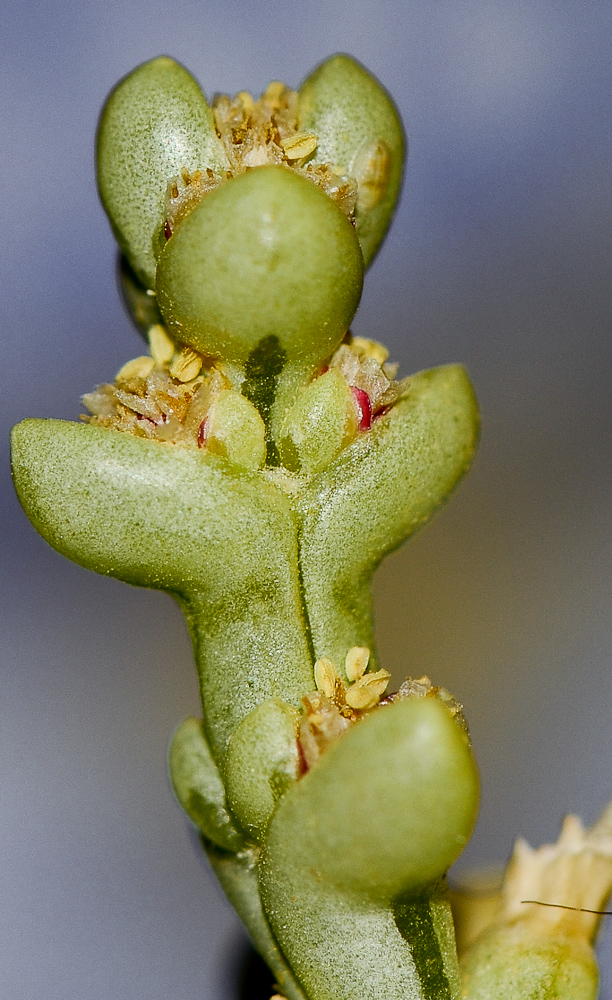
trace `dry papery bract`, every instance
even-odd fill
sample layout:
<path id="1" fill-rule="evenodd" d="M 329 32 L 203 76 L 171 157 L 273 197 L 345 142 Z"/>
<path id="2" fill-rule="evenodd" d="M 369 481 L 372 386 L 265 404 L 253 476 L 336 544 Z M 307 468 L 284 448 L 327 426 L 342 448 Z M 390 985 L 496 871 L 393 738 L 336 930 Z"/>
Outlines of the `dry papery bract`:
<path id="1" fill-rule="evenodd" d="M 434 697 L 443 703 L 457 724 L 467 733 L 467 727 L 461 706 L 445 688 L 434 686 L 426 675 L 417 679 L 408 678 L 396 692 L 384 696 L 391 675 L 385 670 L 366 672 L 370 654 L 366 647 L 352 647 L 346 655 L 345 666 L 346 681 L 339 673 L 334 663 L 329 658 L 321 658 L 315 662 L 314 673 L 317 690 L 304 696 L 298 737 L 303 773 L 315 765 L 325 751 L 353 725 L 371 712 L 397 701 L 411 698 Z"/>
<path id="2" fill-rule="evenodd" d="M 520 918 L 535 928 L 545 928 L 550 933 L 557 929 L 589 939 L 594 939 L 601 911 L 612 890 L 612 803 L 591 827 L 585 829 L 580 819 L 573 815 L 566 816 L 557 843 L 532 849 L 523 838 L 516 841 L 501 890 L 498 920 L 510 922 Z"/>
<path id="3" fill-rule="evenodd" d="M 189 173 L 186 169 L 169 183 L 166 199 L 165 237 L 169 239 L 192 210 L 205 196 L 225 181 L 256 167 L 268 165 L 279 165 L 291 169 L 322 188 L 353 223 L 357 199 L 357 180 L 337 172 L 333 165 L 308 163 L 308 159 L 317 150 L 318 138 L 315 133 L 299 131 L 297 118 L 298 94 L 276 80 L 270 84 L 261 98 L 256 101 L 248 92 L 241 92 L 232 99 L 226 95 L 216 95 L 213 104 L 213 115 L 216 129 L 231 165 L 224 178 L 218 178 L 211 169 Z"/>
<path id="4" fill-rule="evenodd" d="M 222 390 L 230 387 L 230 382 L 210 358 L 205 358 L 190 348 L 177 346 L 170 339 L 162 326 L 156 325 L 149 329 L 150 353 L 131 360 L 122 367 L 113 384 L 102 384 L 94 391 L 83 396 L 83 403 L 90 413 L 81 417 L 83 421 L 166 443 L 201 448 L 206 446 L 206 420 L 211 406 Z M 402 384 L 393 380 L 397 366 L 388 364 L 386 348 L 373 341 L 356 337 L 340 346 L 329 362 L 329 366 L 338 368 L 349 384 L 368 395 L 373 416 L 381 413 L 398 398 L 402 390 Z"/>
<path id="5" fill-rule="evenodd" d="M 493 870 L 471 873 L 452 889 L 452 902 L 460 957 L 470 949 L 486 931 L 507 927 L 525 926 L 536 938 L 561 936 L 593 941 L 612 886 L 612 802 L 592 826 L 585 828 L 579 818 L 573 815 L 566 816 L 557 842 L 532 849 L 522 837 L 517 840 L 505 871 Z"/>

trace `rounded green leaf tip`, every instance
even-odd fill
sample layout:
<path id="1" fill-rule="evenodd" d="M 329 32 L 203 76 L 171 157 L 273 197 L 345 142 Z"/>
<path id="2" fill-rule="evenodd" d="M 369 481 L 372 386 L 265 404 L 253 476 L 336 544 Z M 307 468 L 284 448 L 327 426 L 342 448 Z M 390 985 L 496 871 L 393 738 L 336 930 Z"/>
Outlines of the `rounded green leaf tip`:
<path id="1" fill-rule="evenodd" d="M 275 343 L 278 355 L 304 369 L 313 368 L 333 351 L 346 333 L 359 302 L 363 278 L 363 262 L 355 230 L 334 203 L 314 184 L 281 166 L 262 166 L 235 178 L 213 191 L 191 213 L 161 251 L 157 273 L 157 293 L 160 307 L 172 335 L 202 353 L 244 366 L 263 343 Z"/>
<path id="2" fill-rule="evenodd" d="M 165 214 L 165 198 L 169 182 L 184 170 L 190 172 L 210 170 L 220 175 L 230 166 L 215 130 L 211 111 L 198 84 L 185 68 L 168 57 L 163 56 L 141 65 L 122 80 L 111 93 L 102 112 L 97 139 L 97 165 L 100 196 L 118 241 L 138 277 L 149 289 L 154 287 L 156 262 Z"/>
<path id="3" fill-rule="evenodd" d="M 442 704 L 430 698 L 401 701 L 376 711 L 348 731 L 283 799 L 270 825 L 266 853 L 266 866 L 273 881 L 276 863 L 284 867 L 290 857 L 318 880 L 341 890 L 386 902 L 421 890 L 441 877 L 465 847 L 476 817 L 478 801 L 478 777 L 468 739 Z"/>
<path id="4" fill-rule="evenodd" d="M 318 145 L 311 163 L 325 163 L 356 180 L 358 184 L 356 227 L 366 267 L 372 262 L 392 219 L 402 182 L 405 153 L 405 137 L 400 117 L 391 97 L 378 81 L 358 62 L 345 54 L 337 54 L 325 61 L 306 79 L 299 92 L 299 123 L 302 130 L 317 133 Z"/>

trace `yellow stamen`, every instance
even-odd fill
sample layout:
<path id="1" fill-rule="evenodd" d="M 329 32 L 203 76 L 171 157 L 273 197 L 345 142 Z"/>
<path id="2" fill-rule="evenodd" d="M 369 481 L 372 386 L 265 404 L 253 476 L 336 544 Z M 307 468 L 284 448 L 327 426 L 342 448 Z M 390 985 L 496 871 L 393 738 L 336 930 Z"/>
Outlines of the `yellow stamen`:
<path id="1" fill-rule="evenodd" d="M 357 710 L 367 710 L 375 707 L 388 685 L 390 678 L 389 672 L 382 670 L 364 675 L 349 688 L 346 694 L 346 701 L 349 706 Z"/>
<path id="2" fill-rule="evenodd" d="M 309 132 L 299 132 L 282 140 L 281 145 L 287 159 L 291 161 L 301 159 L 312 154 L 318 145 L 318 137 L 315 133 Z"/>
<path id="3" fill-rule="evenodd" d="M 146 356 L 140 356 L 129 361 L 121 368 L 116 377 L 116 382 L 125 382 L 137 378 L 145 378 L 149 375 L 153 368 L 155 363 L 152 357 Z"/>
<path id="4" fill-rule="evenodd" d="M 370 655 L 370 650 L 366 647 L 353 646 L 346 655 L 345 666 L 346 676 L 350 682 L 357 682 L 364 674 L 368 664 Z"/>
<path id="5" fill-rule="evenodd" d="M 314 666 L 314 676 L 317 689 L 330 699 L 332 699 L 335 693 L 337 676 L 334 664 L 328 658 L 322 658 L 317 660 Z"/>
<path id="6" fill-rule="evenodd" d="M 161 366 L 168 364 L 171 360 L 175 350 L 175 346 L 167 334 L 163 326 L 157 324 L 150 327 L 148 333 L 148 338 L 152 357 L 156 365 Z"/>
<path id="7" fill-rule="evenodd" d="M 199 373 L 202 367 L 203 360 L 202 357 L 190 348 L 184 347 L 180 353 L 175 355 L 173 360 L 169 368 L 170 375 L 179 381 L 184 383 L 192 381 Z"/>

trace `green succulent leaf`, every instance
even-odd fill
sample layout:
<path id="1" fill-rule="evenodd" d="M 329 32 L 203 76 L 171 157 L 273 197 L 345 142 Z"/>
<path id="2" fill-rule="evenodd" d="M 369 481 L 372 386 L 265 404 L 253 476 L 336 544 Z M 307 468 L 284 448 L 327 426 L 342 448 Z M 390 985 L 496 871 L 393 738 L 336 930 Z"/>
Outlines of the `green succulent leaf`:
<path id="1" fill-rule="evenodd" d="M 270 872 L 291 863 L 309 871 L 314 879 L 347 893 L 388 902 L 402 895 L 416 894 L 441 877 L 464 848 L 475 821 L 478 803 L 478 777 L 467 735 L 441 703 L 433 698 L 413 698 L 380 708 L 350 729 L 282 799 L 270 827 L 265 852 Z"/>
<path id="2" fill-rule="evenodd" d="M 449 906 L 434 890 L 422 890 L 441 876 L 463 848 L 472 829 L 477 809 L 478 777 L 466 737 L 445 708 L 434 699 L 414 699 L 381 708 L 353 727 L 282 799 L 271 821 L 260 864 L 260 880 L 264 909 L 279 944 L 310 1000 L 348 1000 L 357 996 L 362 1000 L 454 1000 L 458 996 L 456 959 Z M 287 919 L 287 913 L 299 914 L 299 920 Z"/>
<path id="3" fill-rule="evenodd" d="M 401 186 L 405 152 L 405 139 L 400 117 L 390 96 L 382 86 L 359 62 L 344 54 L 337 54 L 322 63 L 303 83 L 299 93 L 299 111 L 300 129 L 318 134 L 318 145 L 311 162 L 329 164 L 341 173 L 355 178 L 358 183 L 356 226 L 366 267 L 371 263 L 386 233 L 393 215 Z"/>
<path id="4" fill-rule="evenodd" d="M 169 182 L 184 169 L 190 172 L 211 170 L 221 176 L 230 167 L 223 147 L 215 131 L 212 113 L 198 84 L 184 67 L 167 57 L 163 56 L 141 65 L 120 81 L 107 100 L 100 121 L 97 140 L 97 166 L 100 195 L 118 242 L 140 280 L 150 289 L 154 288 L 156 263 L 163 226 L 165 197 Z"/>
<path id="5" fill-rule="evenodd" d="M 312 688 L 312 666 L 304 619 L 298 568 L 297 525 L 287 497 L 256 474 L 229 464 L 219 456 L 160 444 L 107 429 L 52 420 L 28 420 L 14 428 L 12 437 L 14 482 L 21 502 L 34 526 L 50 544 L 79 564 L 137 585 L 167 590 L 179 599 L 192 633 L 200 676 L 206 730 L 216 761 L 222 759 L 230 735 L 242 718 L 263 701 L 276 697 L 298 707 L 302 693 Z"/>
<path id="6" fill-rule="evenodd" d="M 421 372 L 410 379 L 401 399 L 313 480 L 297 502 L 302 519 L 300 535 L 300 561 L 315 655 L 327 656 L 340 665 L 352 644 L 374 648 L 369 581 L 382 558 L 415 532 L 434 514 L 469 468 L 477 444 L 479 420 L 476 400 L 466 370 L 457 364 Z"/>

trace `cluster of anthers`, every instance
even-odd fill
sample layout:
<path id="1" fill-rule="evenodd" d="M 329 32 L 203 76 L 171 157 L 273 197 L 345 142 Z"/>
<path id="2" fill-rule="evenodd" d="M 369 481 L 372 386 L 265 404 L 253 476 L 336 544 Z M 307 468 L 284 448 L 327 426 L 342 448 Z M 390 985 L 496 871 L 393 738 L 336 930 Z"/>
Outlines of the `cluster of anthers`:
<path id="1" fill-rule="evenodd" d="M 225 150 L 230 166 L 224 177 L 217 177 L 212 170 L 190 172 L 185 170 L 170 182 L 166 196 L 164 234 L 169 239 L 194 207 L 209 193 L 222 183 L 252 168 L 267 165 L 280 165 L 297 172 L 322 188 L 353 223 L 358 187 L 356 179 L 341 174 L 328 165 L 306 162 L 316 150 L 319 138 L 314 132 L 298 131 L 298 93 L 278 81 L 273 81 L 257 102 L 248 92 L 240 92 L 233 99 L 226 95 L 216 95 L 212 108 L 215 128 Z"/>
<path id="2" fill-rule="evenodd" d="M 167 443 L 216 450 L 215 405 L 221 392 L 234 391 L 221 366 L 190 348 L 175 345 L 161 325 L 153 325 L 148 332 L 150 353 L 128 361 L 117 374 L 114 384 L 102 384 L 93 392 L 83 396 L 83 403 L 90 413 L 81 417 L 83 421 Z M 349 339 L 338 348 L 323 371 L 337 367 L 351 389 L 356 409 L 358 431 L 368 430 L 374 420 L 396 401 L 403 389 L 403 384 L 394 380 L 398 365 L 387 363 L 387 349 L 373 340 L 349 335 Z M 251 406 L 244 397 L 240 397 L 243 407 Z M 265 430 L 261 422 L 262 449 Z M 254 410 L 252 417 L 258 419 Z"/>
<path id="3" fill-rule="evenodd" d="M 342 736 L 348 728 L 373 710 L 403 699 L 418 697 L 435 697 L 443 703 L 459 726 L 467 732 L 467 727 L 461 706 L 445 688 L 433 685 L 426 675 L 416 679 L 408 678 L 396 692 L 385 695 L 391 674 L 383 669 L 366 673 L 370 657 L 369 648 L 355 646 L 348 651 L 344 663 L 346 680 L 340 675 L 334 663 L 328 658 L 317 659 L 314 668 L 316 690 L 303 697 L 298 742 L 302 772 L 308 771 L 319 759 L 329 746 Z"/>
<path id="4" fill-rule="evenodd" d="M 191 348 L 176 346 L 160 324 L 149 327 L 148 335 L 150 354 L 140 356 L 129 361 L 120 369 L 113 384 L 102 384 L 94 391 L 83 396 L 82 400 L 91 415 L 81 415 L 83 421 L 157 440 L 203 447 L 205 440 L 205 422 L 213 394 L 230 385 L 219 369 L 207 369 L 205 359 Z"/>

